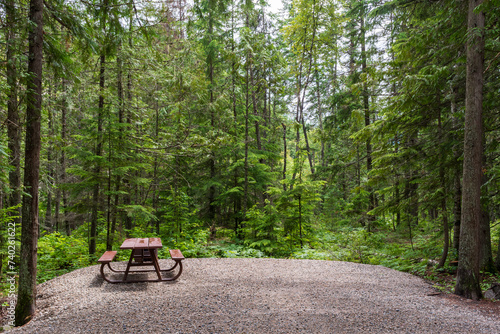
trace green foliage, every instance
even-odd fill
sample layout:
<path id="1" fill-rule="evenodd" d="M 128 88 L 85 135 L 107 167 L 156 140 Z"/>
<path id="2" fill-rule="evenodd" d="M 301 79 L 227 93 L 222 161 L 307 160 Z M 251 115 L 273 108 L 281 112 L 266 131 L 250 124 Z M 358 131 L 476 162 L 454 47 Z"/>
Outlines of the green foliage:
<path id="1" fill-rule="evenodd" d="M 159 212 L 162 212 L 161 220 L 162 220 L 160 231 L 161 235 L 176 239 L 184 237 L 192 232 L 197 227 L 196 210 L 192 210 L 189 205 L 190 198 L 186 193 L 178 189 L 174 189 L 171 187 L 168 196 L 164 199 L 160 193 L 160 201 L 164 200 L 166 204 L 164 208 L 159 209 Z"/>
<path id="2" fill-rule="evenodd" d="M 93 263 L 94 258 L 88 255 L 88 246 L 86 240 L 73 236 L 66 236 L 56 233 L 47 234 L 40 238 L 38 242 L 37 282 L 41 283 L 48 280 L 79 268 L 87 266 Z"/>
<path id="3" fill-rule="evenodd" d="M 0 276 L 5 271 L 15 272 L 7 265 L 12 264 L 17 267 L 19 260 L 20 239 L 21 229 L 20 225 L 13 222 L 20 217 L 16 215 L 18 211 L 18 209 L 21 205 L 0 209 L 0 240 L 2 247 L 0 247 L 0 255 L 1 267 Z M 13 253 L 12 252 L 13 247 L 17 251 Z M 14 244 L 11 244 L 13 240 Z"/>
<path id="4" fill-rule="evenodd" d="M 310 249 L 307 245 L 301 249 L 299 249 L 293 252 L 290 257 L 296 259 L 322 260 L 333 260 L 331 252 L 324 250 L 323 251 L 311 248 Z"/>
<path id="5" fill-rule="evenodd" d="M 426 2 L 395 1 L 384 3 L 369 1 L 298 0 L 288 3 L 283 18 L 270 16 L 263 1 L 196 0 L 189 16 L 180 4 L 147 2 L 136 7 L 111 1 L 107 9 L 90 1 L 77 6 L 60 0 L 47 3 L 47 22 L 44 27 L 47 70 L 44 74 L 44 110 L 40 204 L 43 236 L 39 244 L 39 282 L 92 263 L 108 247 L 116 249 L 126 237 L 161 237 L 164 245 L 159 257 L 168 258 L 168 248 L 179 248 L 186 257 L 270 257 L 348 261 L 385 266 L 430 277 L 440 276 L 427 264 L 439 258 L 443 247 L 443 217 L 450 221 L 459 204 L 462 157 L 465 85 L 466 2 L 453 0 Z M 487 14 L 484 90 L 485 139 L 483 199 L 487 199 L 494 249 L 500 236 L 499 153 L 499 47 L 498 8 L 486 1 L 482 7 Z M 6 199 L 10 193 L 7 140 L 3 130 L 0 135 L 0 196 Z M 13 81 L 23 84 L 26 58 L 20 41 L 14 58 L 20 72 Z M 86 256 L 91 220 L 97 225 L 96 256 Z M 23 42 L 27 30 L 22 23 L 16 23 L 16 38 Z M 12 219 L 4 209 L 0 214 L 1 227 Z M 20 111 L 25 104 L 25 88 L 19 90 Z M 5 76 L 0 79 L 1 92 L 9 91 Z M 117 260 L 126 261 L 129 255 L 120 251 Z M 0 115 L 5 119 L 5 100 Z M 0 249 L 5 267 L 5 249 Z M 456 249 L 447 258 L 457 258 Z M 97 223 L 90 212 L 98 212 Z M 4 32 L 0 42 L 6 45 Z"/>
<path id="6" fill-rule="evenodd" d="M 264 208 L 259 208 L 257 205 L 248 210 L 247 215 L 247 220 L 245 226 L 245 233 L 250 236 L 246 238 L 244 242 L 248 247 L 257 249 L 269 255 L 273 255 L 281 246 L 277 237 L 280 229 L 282 231 L 281 220 L 282 216 L 274 205 L 271 204 L 269 200 L 266 200 Z"/>
<path id="7" fill-rule="evenodd" d="M 5 187 L 8 183 L 9 164 L 7 162 L 8 158 L 7 147 L 3 145 L 2 135 L 0 135 L 0 178 L 1 186 L 0 191 L 5 192 L 9 190 Z"/>
<path id="8" fill-rule="evenodd" d="M 262 258 L 267 256 L 262 251 L 250 247 L 246 247 L 243 245 L 228 244 L 230 245 L 216 245 L 208 247 L 213 257 L 228 258 Z"/>

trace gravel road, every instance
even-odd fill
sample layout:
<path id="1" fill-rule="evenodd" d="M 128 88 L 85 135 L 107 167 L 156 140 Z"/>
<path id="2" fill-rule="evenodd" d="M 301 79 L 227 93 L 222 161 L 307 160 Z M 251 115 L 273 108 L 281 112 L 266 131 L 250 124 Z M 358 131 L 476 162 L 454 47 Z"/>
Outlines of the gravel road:
<path id="1" fill-rule="evenodd" d="M 384 267 L 331 261 L 267 259 L 186 259 L 183 275 L 175 282 L 122 284 L 109 284 L 99 277 L 99 266 L 83 268 L 44 283 L 38 287 L 37 313 L 32 321 L 25 326 L 8 331 L 8 333 L 246 333 L 477 333 L 500 333 L 500 303 L 486 311 L 473 307 L 464 300 L 445 298 L 433 295 L 436 291 L 422 279 Z M 160 260 L 161 267 L 167 267 L 167 260 Z M 126 263 L 122 262 L 117 265 L 123 267 Z"/>

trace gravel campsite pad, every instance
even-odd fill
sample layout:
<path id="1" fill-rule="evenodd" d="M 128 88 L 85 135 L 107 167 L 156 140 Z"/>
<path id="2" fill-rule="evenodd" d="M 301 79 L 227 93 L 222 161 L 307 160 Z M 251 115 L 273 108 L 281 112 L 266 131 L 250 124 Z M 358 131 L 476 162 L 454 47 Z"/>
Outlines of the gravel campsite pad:
<path id="1" fill-rule="evenodd" d="M 31 322 L 20 328 L 12 329 L 10 333 L 302 333 L 500 333 L 500 319 L 498 303 L 487 311 L 478 309 L 461 299 L 444 298 L 436 295 L 436 290 L 420 278 L 384 267 L 332 261 L 267 259 L 186 259 L 183 273 L 177 281 L 170 283 L 109 284 L 100 278 L 98 266 L 83 268 L 44 283 L 38 287 L 37 313 Z M 160 260 L 161 267 L 167 266 L 167 260 Z M 115 265 L 124 267 L 123 262 Z"/>

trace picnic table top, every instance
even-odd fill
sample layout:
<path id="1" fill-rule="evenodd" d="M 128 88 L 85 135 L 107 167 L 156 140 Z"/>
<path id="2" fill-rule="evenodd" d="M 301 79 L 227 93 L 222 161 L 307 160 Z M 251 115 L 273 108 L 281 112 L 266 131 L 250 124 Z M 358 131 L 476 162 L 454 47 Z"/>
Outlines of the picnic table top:
<path id="1" fill-rule="evenodd" d="M 129 238 L 124 241 L 120 247 L 120 249 L 155 249 L 162 248 L 161 238 Z"/>

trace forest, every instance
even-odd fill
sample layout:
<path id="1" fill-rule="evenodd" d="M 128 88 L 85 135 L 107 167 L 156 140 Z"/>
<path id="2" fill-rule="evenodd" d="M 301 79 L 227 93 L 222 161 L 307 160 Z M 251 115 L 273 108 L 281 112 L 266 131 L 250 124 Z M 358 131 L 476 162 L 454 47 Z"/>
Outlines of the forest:
<path id="1" fill-rule="evenodd" d="M 116 249 L 126 237 L 162 237 L 164 248 L 159 255 L 165 259 L 168 248 L 179 248 L 186 257 L 270 257 L 333 260 L 378 264 L 428 277 L 458 271 L 455 292 L 477 300 L 481 296 L 479 275 L 499 280 L 500 250 L 499 138 L 500 134 L 500 3 L 496 0 L 284 0 L 279 11 L 264 0 L 29 0 L 2 0 L 0 12 L 1 93 L 0 108 L 0 275 L 5 296 L 5 278 L 10 271 L 19 276 L 18 309 L 32 300 L 33 285 L 78 268 L 93 265 L 104 250 Z M 453 289 L 454 282 L 447 281 L 442 289 Z"/>

